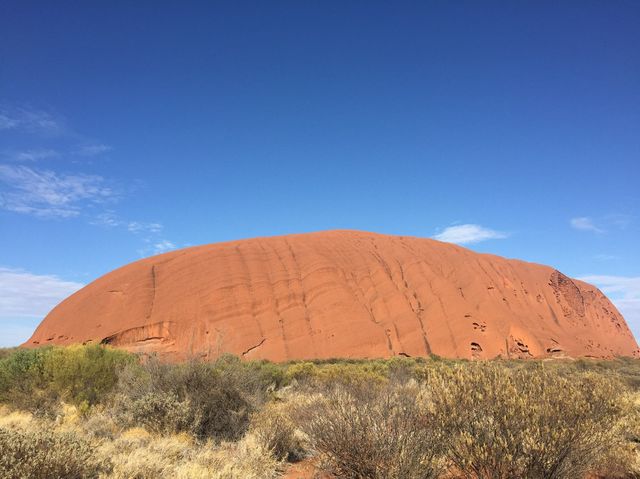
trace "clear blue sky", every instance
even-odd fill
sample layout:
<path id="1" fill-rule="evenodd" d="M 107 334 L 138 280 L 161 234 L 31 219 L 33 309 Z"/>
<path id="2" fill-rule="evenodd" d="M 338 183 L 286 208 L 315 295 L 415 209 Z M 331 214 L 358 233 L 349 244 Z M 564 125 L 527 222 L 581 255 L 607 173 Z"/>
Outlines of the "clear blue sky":
<path id="1" fill-rule="evenodd" d="M 611 295 L 640 337 L 640 3 L 636 1 L 448 1 L 392 2 L 359 1 L 189 2 L 36 2 L 17 0 L 0 5 L 0 346 L 23 341 L 50 307 L 72 290 L 123 264 L 171 248 L 248 237 L 341 228 L 438 238 L 465 244 L 475 250 L 549 264 L 574 277 L 589 277 Z"/>

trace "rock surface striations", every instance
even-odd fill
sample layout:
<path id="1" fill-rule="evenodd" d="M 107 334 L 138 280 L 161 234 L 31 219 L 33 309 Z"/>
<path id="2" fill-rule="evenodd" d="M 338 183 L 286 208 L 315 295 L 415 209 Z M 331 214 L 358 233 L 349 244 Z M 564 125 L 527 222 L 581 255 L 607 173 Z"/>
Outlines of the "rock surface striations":
<path id="1" fill-rule="evenodd" d="M 331 231 L 316 233 L 252 239 L 187 248 L 134 262 L 103 276 L 63 301 L 44 319 L 25 346 L 80 343 L 104 343 L 138 352 L 158 352 L 176 360 L 191 357 L 213 358 L 228 352 L 249 359 L 263 358 L 278 361 L 303 358 L 421 356 L 430 354 L 461 358 L 526 358 L 556 356 L 638 356 L 638 345 L 620 313 L 596 287 L 568 277 L 550 267 L 478 253 L 453 245 L 433 240 L 350 231 Z"/>

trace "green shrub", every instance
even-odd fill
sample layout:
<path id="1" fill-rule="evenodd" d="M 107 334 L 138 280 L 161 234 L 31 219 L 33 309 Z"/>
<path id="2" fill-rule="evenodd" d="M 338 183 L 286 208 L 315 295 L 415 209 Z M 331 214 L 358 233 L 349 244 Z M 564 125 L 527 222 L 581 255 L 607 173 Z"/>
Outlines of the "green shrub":
<path id="1" fill-rule="evenodd" d="M 94 459 L 94 450 L 89 444 L 68 433 L 52 433 L 44 430 L 34 431 L 19 431 L 0 428 L 0 479 L 49 479 L 53 478 L 66 479 L 84 479 L 97 478 L 104 467 Z"/>
<path id="2" fill-rule="evenodd" d="M 30 411 L 39 416 L 55 416 L 58 410 L 59 402 L 59 397 L 57 392 L 48 387 L 49 383 L 44 366 L 46 358 L 51 352 L 51 348 L 40 348 L 38 349 L 18 349 L 0 361 L 0 401 L 7 403 L 17 408 Z"/>
<path id="3" fill-rule="evenodd" d="M 431 371 L 427 382 L 431 390 L 432 405 L 443 431 L 448 456 L 465 477 L 481 479 L 575 479 L 598 470 L 617 448 L 623 447 L 623 427 L 627 412 L 621 393 L 624 387 L 617 381 L 596 374 L 579 374 L 569 377 L 550 371 L 542 365 L 510 370 L 492 363 L 479 363 L 451 369 L 439 368 Z"/>
<path id="4" fill-rule="evenodd" d="M 293 381 L 305 381 L 317 376 L 318 372 L 318 366 L 312 362 L 306 361 L 302 361 L 300 362 L 295 362 L 287 365 L 285 374 L 286 380 L 289 383 Z"/>
<path id="5" fill-rule="evenodd" d="M 59 394 L 63 399 L 76 405 L 86 403 L 93 405 L 101 402 L 117 383 L 118 379 L 118 371 L 137 360 L 132 354 L 114 348 L 98 345 L 89 346 L 72 346 L 64 348 L 52 348 L 45 357 L 44 366 L 45 374 L 49 382 L 49 386 Z"/>
<path id="6" fill-rule="evenodd" d="M 280 365 L 266 361 L 244 361 L 235 356 L 227 354 L 222 356 L 210 364 L 211 368 L 224 378 L 226 382 L 235 384 L 240 390 L 244 396 L 254 402 L 254 406 L 259 406 L 267 399 L 268 393 L 283 386 L 287 381 L 284 368 Z"/>
<path id="7" fill-rule="evenodd" d="M 4 389 L 5 394 L 10 388 L 21 388 L 25 389 L 43 386 L 46 381 L 44 371 L 44 362 L 46 357 L 50 352 L 52 348 L 41 348 L 37 349 L 18 349 L 0 360 L 0 370 L 2 370 L 5 378 Z"/>
<path id="8" fill-rule="evenodd" d="M 59 401 L 63 400 L 78 406 L 97 404 L 105 399 L 117 383 L 118 371 L 126 365 L 138 361 L 134 355 L 112 348 L 98 345 L 90 346 L 76 346 L 66 347 L 46 347 L 34 349 L 16 349 L 0 361 L 0 400 L 21 409 L 28 410 L 38 415 L 50 416 L 56 414 Z"/>
<path id="9" fill-rule="evenodd" d="M 127 426 L 142 425 L 155 432 L 187 432 L 199 438 L 238 439 L 245 431 L 249 422 L 249 416 L 252 409 L 250 401 L 242 392 L 242 386 L 239 382 L 238 376 L 222 374 L 214 365 L 204 363 L 194 362 L 176 365 L 165 364 L 153 359 L 141 366 L 131 366 L 125 369 L 121 375 L 116 399 L 113 407 L 118 421 Z"/>

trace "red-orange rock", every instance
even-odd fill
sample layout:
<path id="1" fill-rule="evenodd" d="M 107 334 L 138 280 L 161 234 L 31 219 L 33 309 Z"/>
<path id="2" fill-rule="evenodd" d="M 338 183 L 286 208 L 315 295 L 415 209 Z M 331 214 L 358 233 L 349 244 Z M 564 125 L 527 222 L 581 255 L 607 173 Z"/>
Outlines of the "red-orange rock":
<path id="1" fill-rule="evenodd" d="M 278 361 L 301 358 L 424 356 L 431 353 L 446 357 L 477 358 L 509 357 L 522 358 L 559 355 L 605 357 L 638 355 L 638 346 L 625 321 L 608 299 L 596 287 L 570 278 L 547 266 L 476 253 L 461 247 L 432 240 L 349 231 L 332 231 L 317 233 L 253 239 L 188 248 L 137 261 L 101 277 L 62 302 L 43 321 L 25 346 L 79 343 L 106 343 L 134 351 L 164 353 L 176 359 L 194 356 L 212 358 L 227 352 L 253 359 L 264 358 Z"/>

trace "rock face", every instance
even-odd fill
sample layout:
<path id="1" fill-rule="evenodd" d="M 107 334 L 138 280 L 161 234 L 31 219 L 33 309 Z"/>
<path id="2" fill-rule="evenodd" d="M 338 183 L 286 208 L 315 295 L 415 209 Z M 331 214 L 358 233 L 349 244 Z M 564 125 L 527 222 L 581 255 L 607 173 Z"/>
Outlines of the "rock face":
<path id="1" fill-rule="evenodd" d="M 105 275 L 68 298 L 49 313 L 25 346 L 94 342 L 108 344 L 139 352 L 157 352 L 175 359 L 198 356 L 210 358 L 229 352 L 249 359 L 264 358 L 277 361 L 302 358 L 424 356 L 432 353 L 446 357 L 469 358 L 571 356 L 637 356 L 638 346 L 620 313 L 596 287 L 568 277 L 549 267 L 475 252 L 433 240 L 348 231 L 332 231 L 308 234 L 245 240 L 188 248 L 137 261 Z"/>

